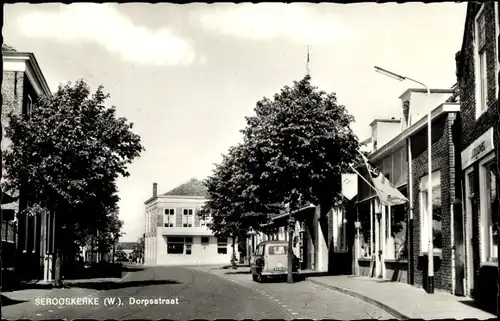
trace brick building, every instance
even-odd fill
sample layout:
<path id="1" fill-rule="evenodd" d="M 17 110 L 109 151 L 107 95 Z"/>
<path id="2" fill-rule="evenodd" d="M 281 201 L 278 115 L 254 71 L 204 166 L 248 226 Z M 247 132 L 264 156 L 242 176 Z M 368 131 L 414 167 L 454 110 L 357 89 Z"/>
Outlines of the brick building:
<path id="1" fill-rule="evenodd" d="M 474 3 L 468 3 L 462 46 L 457 58 L 457 77 L 460 89 L 461 111 L 461 162 L 460 171 L 463 187 L 462 200 L 465 211 L 462 221 L 465 235 L 460 255 L 464 258 L 465 281 L 464 287 L 467 295 L 473 296 L 494 308 L 497 289 L 496 283 L 498 264 L 498 170 L 495 153 L 498 149 L 499 140 L 495 124 L 498 124 L 498 75 L 499 71 L 498 42 L 500 23 L 498 2 Z"/>
<path id="2" fill-rule="evenodd" d="M 457 137 L 459 105 L 450 101 L 454 93 L 453 89 L 432 89 L 429 95 L 423 89 L 409 89 L 400 96 L 401 104 L 401 121 L 389 120 L 378 120 L 372 123 L 372 148 L 368 158 L 402 194 L 408 198 L 409 204 L 389 207 L 381 205 L 375 191 L 366 183 L 371 181 L 363 162 L 356 166 L 362 177 L 358 177 L 358 218 L 361 224 L 359 237 L 360 245 L 357 251 L 355 263 L 361 275 L 384 278 L 409 283 L 419 287 L 426 287 L 428 245 L 427 200 L 428 160 L 427 145 L 427 111 L 431 109 L 432 129 L 432 168 L 431 179 L 433 187 L 433 212 L 435 271 L 435 288 L 455 292 L 455 272 L 453 246 L 454 232 L 453 217 L 457 181 L 455 175 L 456 161 L 458 150 L 454 147 L 460 142 Z"/>
<path id="3" fill-rule="evenodd" d="M 9 232 L 9 238 L 2 251 L 2 257 L 3 267 L 12 267 L 16 264 L 16 271 L 23 278 L 43 278 L 44 272 L 44 261 L 50 245 L 49 238 L 50 231 L 47 227 L 52 218 L 33 216 L 35 217 L 19 216 L 17 215 L 26 205 L 27 200 L 18 192 L 2 195 L 2 227 Z M 2 104 L 2 113 L 1 117 L 2 127 L 2 152 L 9 148 L 10 143 L 5 136 L 5 129 L 9 123 L 9 113 L 29 115 L 35 101 L 42 95 L 52 95 L 44 76 L 33 54 L 24 52 L 6 51 L 2 49 L 3 59 Z M 11 231 L 17 227 L 17 235 Z"/>

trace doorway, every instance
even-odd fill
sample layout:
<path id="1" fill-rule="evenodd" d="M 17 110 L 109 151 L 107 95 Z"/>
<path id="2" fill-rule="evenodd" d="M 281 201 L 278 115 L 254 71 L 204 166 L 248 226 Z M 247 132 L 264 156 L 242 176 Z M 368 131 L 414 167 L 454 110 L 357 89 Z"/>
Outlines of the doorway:
<path id="1" fill-rule="evenodd" d="M 477 220 L 473 219 L 477 212 L 478 214 L 476 188 L 476 173 L 472 167 L 465 171 L 465 196 L 464 200 L 465 206 L 465 217 L 466 227 L 464 227 L 464 246 L 466 258 L 466 271 L 465 276 L 466 280 L 465 285 L 465 294 L 469 296 L 474 296 L 475 282 L 475 276 L 478 269 L 479 262 L 478 258 L 479 254 L 478 237 L 476 231 Z"/>

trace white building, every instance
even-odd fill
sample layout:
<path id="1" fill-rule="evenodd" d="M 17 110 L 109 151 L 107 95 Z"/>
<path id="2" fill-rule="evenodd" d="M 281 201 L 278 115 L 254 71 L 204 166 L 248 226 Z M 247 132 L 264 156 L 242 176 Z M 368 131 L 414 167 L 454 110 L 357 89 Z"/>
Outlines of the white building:
<path id="1" fill-rule="evenodd" d="M 153 196 L 145 202 L 145 265 L 197 265 L 230 264 L 232 253 L 232 238 L 217 239 L 207 226 L 208 222 L 201 219 L 199 212 L 206 200 L 203 196 L 173 195 L 175 190 L 183 190 L 182 194 L 197 194 L 186 192 L 190 188 L 178 188 L 167 194 L 157 195 L 157 184 L 153 183 Z M 185 184 L 202 184 L 193 180 Z"/>

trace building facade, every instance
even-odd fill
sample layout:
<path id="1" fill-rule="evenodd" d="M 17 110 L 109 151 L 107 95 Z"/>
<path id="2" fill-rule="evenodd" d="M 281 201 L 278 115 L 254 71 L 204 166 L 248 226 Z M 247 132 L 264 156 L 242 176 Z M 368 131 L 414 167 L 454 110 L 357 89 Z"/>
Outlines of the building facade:
<path id="1" fill-rule="evenodd" d="M 459 140 L 459 103 L 448 103 L 455 90 L 431 90 L 429 96 L 425 90 L 409 89 L 400 96 L 402 111 L 401 130 L 398 132 L 386 126 L 393 134 L 392 139 L 384 139 L 385 145 L 373 145 L 368 158 L 403 195 L 409 199 L 407 204 L 389 207 L 380 204 L 375 190 L 369 185 L 371 181 L 364 163 L 358 164 L 357 169 L 361 175 L 358 179 L 358 194 L 357 213 L 360 224 L 359 240 L 360 244 L 356 254 L 359 274 L 409 283 L 419 287 L 426 287 L 429 232 L 430 227 L 427 212 L 428 162 L 427 115 L 425 111 L 431 109 L 432 128 L 432 171 L 430 178 L 432 182 L 433 212 L 433 231 L 435 288 L 456 293 L 454 254 L 455 227 L 453 223 L 455 210 L 457 181 L 456 175 Z M 377 136 L 384 120 L 372 123 L 372 127 L 377 126 L 379 130 L 371 130 Z M 378 141 L 378 137 L 372 137 L 369 141 Z M 394 119 L 386 121 L 393 124 Z"/>
<path id="2" fill-rule="evenodd" d="M 498 93 L 499 53 L 498 49 L 499 29 L 499 2 L 488 2 L 484 3 L 468 3 L 462 47 L 457 57 L 457 77 L 460 89 L 461 107 L 461 156 L 460 173 L 462 181 L 462 199 L 464 214 L 462 219 L 464 239 L 460 254 L 464 257 L 464 283 L 465 293 L 489 304 L 495 306 L 496 288 L 496 278 L 498 266 L 498 169 L 497 156 L 499 143 L 498 134 Z"/>
<path id="3" fill-rule="evenodd" d="M 51 240 L 52 231 L 51 224 L 53 218 L 44 216 L 18 216 L 19 212 L 26 206 L 27 201 L 22 194 L 16 192 L 9 194 L 4 193 L 2 197 L 2 228 L 5 228 L 7 238 L 2 251 L 3 267 L 15 265 L 17 275 L 22 279 L 46 279 L 52 276 L 50 259 L 53 244 Z M 3 51 L 2 111 L 1 120 L 3 129 L 1 147 L 3 152 L 9 148 L 10 142 L 5 135 L 5 129 L 9 124 L 9 116 L 11 112 L 18 115 L 29 115 L 38 97 L 45 95 L 50 96 L 51 92 L 43 74 L 36 60 L 35 56 L 31 53 L 11 51 Z"/>
<path id="4" fill-rule="evenodd" d="M 295 223 L 293 231 L 293 251 L 299 260 L 301 270 L 306 270 L 332 274 L 352 274 L 352 258 L 354 246 L 354 222 L 352 218 L 353 200 L 357 190 L 355 177 L 351 174 L 346 174 L 342 176 L 342 193 L 336 203 L 328 204 L 308 205 L 292 213 Z M 289 213 L 285 212 L 272 217 L 269 225 L 271 233 L 250 232 L 247 237 L 247 253 L 252 256 L 260 242 L 270 240 L 289 240 L 288 227 Z"/>
<path id="5" fill-rule="evenodd" d="M 204 221 L 198 214 L 206 200 L 203 196 L 174 195 L 157 195 L 157 184 L 153 183 L 153 196 L 145 202 L 145 265 L 197 265 L 230 264 L 232 256 L 232 238 L 217 238 L 207 226 L 208 221 Z M 237 239 L 235 247 L 237 252 Z M 236 252 L 237 260 L 239 256 Z"/>

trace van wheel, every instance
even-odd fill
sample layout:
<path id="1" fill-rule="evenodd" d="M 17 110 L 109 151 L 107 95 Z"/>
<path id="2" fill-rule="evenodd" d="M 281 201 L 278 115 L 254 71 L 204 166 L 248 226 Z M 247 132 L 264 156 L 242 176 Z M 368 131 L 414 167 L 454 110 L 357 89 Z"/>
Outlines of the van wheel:
<path id="1" fill-rule="evenodd" d="M 257 275 L 257 282 L 262 283 L 266 280 L 265 279 L 261 272 L 260 271 Z"/>

